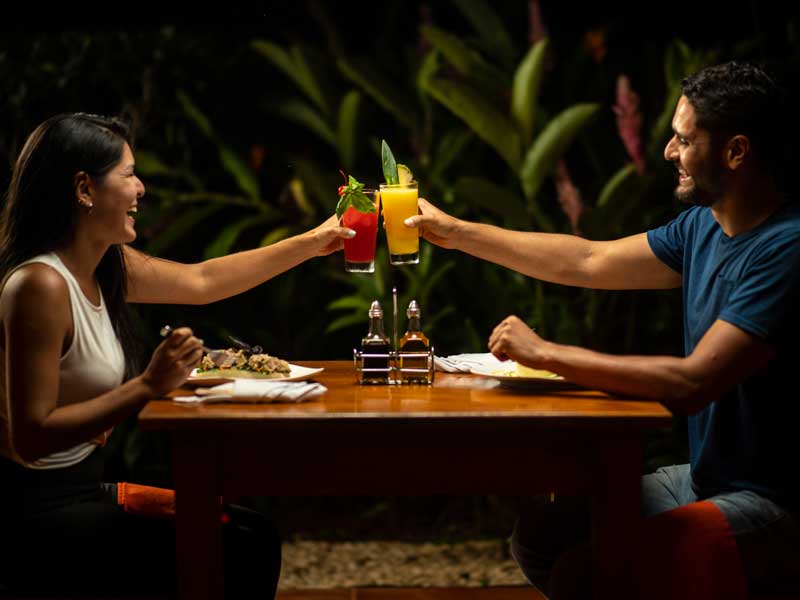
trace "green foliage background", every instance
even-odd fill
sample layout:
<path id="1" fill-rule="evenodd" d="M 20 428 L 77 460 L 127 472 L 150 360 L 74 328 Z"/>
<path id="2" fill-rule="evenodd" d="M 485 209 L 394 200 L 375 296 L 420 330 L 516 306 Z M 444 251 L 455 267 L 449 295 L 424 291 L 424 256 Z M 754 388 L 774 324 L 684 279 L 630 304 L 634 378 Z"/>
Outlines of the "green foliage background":
<path id="1" fill-rule="evenodd" d="M 525 3 L 458 0 L 424 3 L 391 0 L 369 9 L 311 1 L 260 18 L 186 24 L 181 18 L 121 26 L 76 22 L 66 26 L 4 25 L 0 46 L 0 184 L 5 190 L 13 163 L 27 134 L 42 120 L 63 110 L 129 115 L 135 127 L 137 169 L 148 190 L 139 212 L 137 247 L 158 256 L 189 263 L 274 242 L 314 227 L 334 211 L 340 168 L 373 186 L 381 180 L 379 141 L 386 138 L 399 161 L 412 167 L 423 195 L 453 215 L 515 229 L 570 233 L 570 223 L 559 204 L 551 173 L 563 159 L 580 191 L 585 209 L 579 224 L 583 236 L 609 240 L 664 223 L 681 208 L 673 201 L 674 171 L 661 156 L 682 77 L 709 63 L 736 58 L 776 59 L 797 64 L 797 25 L 791 18 L 775 33 L 724 40 L 683 41 L 678 35 L 637 41 L 632 53 L 613 17 L 593 29 L 606 54 L 587 46 L 587 30 L 550 22 L 554 34 L 533 44 L 531 18 Z M 419 267 L 390 268 L 381 231 L 375 276 L 345 274 L 341 254 L 315 259 L 241 296 L 203 307 L 144 306 L 139 309 L 142 335 L 152 348 L 161 324 L 189 325 L 214 346 L 233 334 L 287 359 L 346 359 L 366 328 L 368 305 L 377 298 L 388 308 L 391 287 L 397 284 L 403 305 L 415 297 L 423 308 L 423 327 L 441 354 L 482 351 L 493 326 L 511 312 L 523 317 L 547 338 L 613 352 L 672 353 L 681 352 L 679 296 L 675 292 L 575 290 L 531 280 L 503 268 L 423 243 Z M 617 75 L 628 74 L 641 100 L 646 168 L 641 174 L 633 167 L 616 130 L 612 108 Z M 126 465 L 146 464 L 143 445 L 127 444 Z"/>

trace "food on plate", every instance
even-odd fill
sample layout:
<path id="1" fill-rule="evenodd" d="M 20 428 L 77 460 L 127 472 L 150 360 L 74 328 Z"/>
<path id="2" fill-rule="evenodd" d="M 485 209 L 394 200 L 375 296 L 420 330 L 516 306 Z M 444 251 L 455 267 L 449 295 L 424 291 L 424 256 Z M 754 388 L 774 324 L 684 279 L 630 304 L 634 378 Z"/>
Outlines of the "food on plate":
<path id="1" fill-rule="evenodd" d="M 204 355 L 196 372 L 197 377 L 257 378 L 277 378 L 289 375 L 291 370 L 290 365 L 285 361 L 267 354 L 249 352 L 243 349 L 228 348 L 224 350 L 212 350 Z"/>
<path id="2" fill-rule="evenodd" d="M 518 363 L 514 369 L 499 369 L 492 372 L 496 375 L 512 377 L 538 378 L 555 379 L 561 377 L 555 373 L 546 370 L 530 368 L 519 364 Z"/>

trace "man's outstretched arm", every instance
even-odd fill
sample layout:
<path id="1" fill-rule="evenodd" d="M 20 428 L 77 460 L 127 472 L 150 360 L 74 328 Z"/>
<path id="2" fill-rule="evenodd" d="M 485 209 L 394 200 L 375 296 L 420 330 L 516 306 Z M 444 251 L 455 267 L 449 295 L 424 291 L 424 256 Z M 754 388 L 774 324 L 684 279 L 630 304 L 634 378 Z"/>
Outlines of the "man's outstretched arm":
<path id="1" fill-rule="evenodd" d="M 599 289 L 668 289 L 681 286 L 681 276 L 655 256 L 644 233 L 613 241 L 595 242 L 570 235 L 515 231 L 489 225 L 461 220 L 448 215 L 425 200 L 419 199 L 421 214 L 405 220 L 407 225 L 420 227 L 421 235 L 430 242 L 443 247 L 461 251 L 541 280 L 567 285 Z"/>

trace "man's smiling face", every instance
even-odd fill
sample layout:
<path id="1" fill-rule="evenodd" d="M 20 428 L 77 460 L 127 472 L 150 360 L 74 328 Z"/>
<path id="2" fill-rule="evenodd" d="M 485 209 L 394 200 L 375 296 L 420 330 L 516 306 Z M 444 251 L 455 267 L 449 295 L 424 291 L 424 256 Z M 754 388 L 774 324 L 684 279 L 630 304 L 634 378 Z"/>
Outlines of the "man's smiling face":
<path id="1" fill-rule="evenodd" d="M 720 199 L 724 188 L 725 178 L 720 154 L 713 143 L 710 132 L 697 126 L 695 109 L 683 95 L 678 102 L 672 122 L 673 136 L 666 145 L 664 152 L 665 159 L 674 163 L 678 172 L 678 184 L 675 190 L 675 196 L 682 202 L 703 206 L 710 206 Z"/>

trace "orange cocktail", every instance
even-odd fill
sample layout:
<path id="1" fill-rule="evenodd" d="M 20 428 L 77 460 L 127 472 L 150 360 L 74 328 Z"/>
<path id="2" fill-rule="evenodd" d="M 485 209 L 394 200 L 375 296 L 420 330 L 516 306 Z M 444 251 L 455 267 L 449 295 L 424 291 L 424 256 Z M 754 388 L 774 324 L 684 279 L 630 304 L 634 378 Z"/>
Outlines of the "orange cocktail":
<path id="1" fill-rule="evenodd" d="M 417 264 L 419 260 L 419 228 L 405 226 L 404 222 L 408 217 L 418 214 L 418 183 L 413 181 L 408 183 L 396 184 L 380 184 L 380 194 L 391 264 L 399 265 L 406 264 Z"/>

